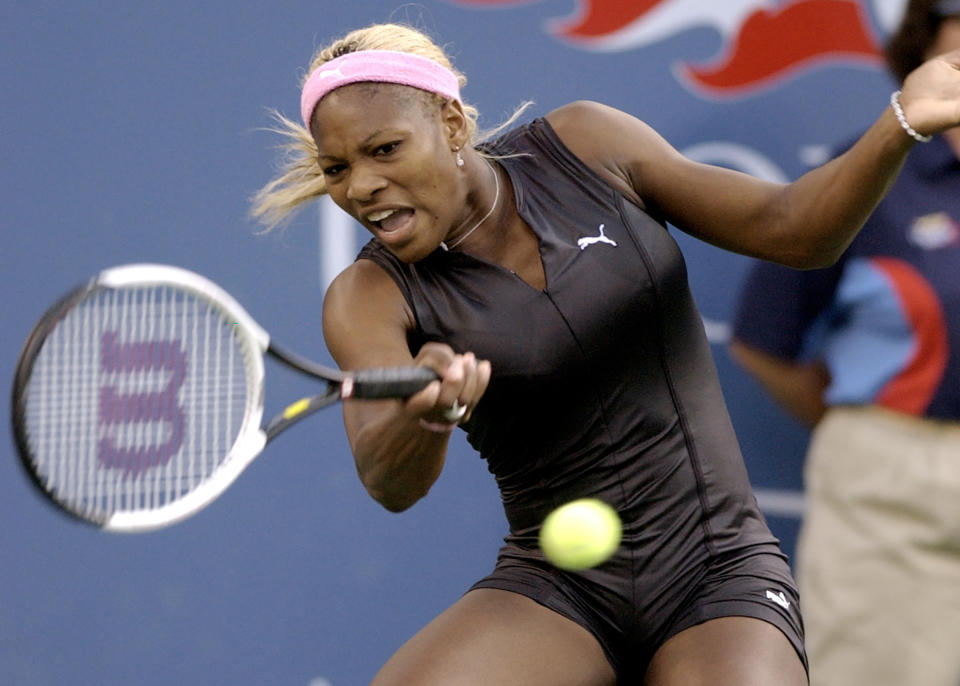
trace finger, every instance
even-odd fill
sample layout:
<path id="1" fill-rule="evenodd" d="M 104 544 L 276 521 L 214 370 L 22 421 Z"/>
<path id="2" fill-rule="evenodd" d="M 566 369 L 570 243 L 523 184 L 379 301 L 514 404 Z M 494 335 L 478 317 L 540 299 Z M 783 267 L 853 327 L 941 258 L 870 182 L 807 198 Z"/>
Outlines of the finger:
<path id="1" fill-rule="evenodd" d="M 445 374 L 447 369 L 457 356 L 451 347 L 443 343 L 429 342 L 424 344 L 418 352 L 414 360 L 416 364 L 433 368 L 441 378 Z"/>
<path id="2" fill-rule="evenodd" d="M 417 417 L 424 416 L 437 406 L 441 395 L 442 385 L 440 381 L 433 381 L 418 393 L 408 398 L 404 403 L 404 407 L 408 412 Z"/>
<path id="3" fill-rule="evenodd" d="M 474 382 L 474 387 L 471 400 L 466 415 L 462 421 L 466 421 L 470 419 L 474 409 L 481 399 L 486 391 L 491 377 L 492 369 L 490 362 L 485 360 L 476 362 L 476 373 L 473 378 Z"/>
<path id="4" fill-rule="evenodd" d="M 464 355 L 455 355 L 443 374 L 443 381 L 445 386 L 452 386 L 456 388 L 455 393 L 458 395 L 463 383 L 465 374 Z"/>
<path id="5" fill-rule="evenodd" d="M 459 402 L 464 382 L 464 360 L 462 355 L 457 355 L 450 364 L 443 375 L 441 382 L 441 391 L 437 400 L 438 409 L 444 412 L 448 410 L 457 402 Z"/>
<path id="6" fill-rule="evenodd" d="M 492 366 L 490 362 L 485 359 L 478 364 L 478 400 L 485 393 L 490 381 L 492 374 Z"/>
<path id="7" fill-rule="evenodd" d="M 929 60 L 909 74 L 903 85 L 903 92 L 900 99 L 906 118 L 917 131 L 926 134 L 934 134 L 960 124 L 960 50 L 955 50 Z"/>
<path id="8" fill-rule="evenodd" d="M 475 403 L 476 399 L 474 396 L 476 389 L 477 362 L 476 357 L 473 353 L 469 352 L 463 355 L 463 366 L 464 374 L 463 383 L 459 395 L 459 399 L 461 403 L 470 405 Z"/>

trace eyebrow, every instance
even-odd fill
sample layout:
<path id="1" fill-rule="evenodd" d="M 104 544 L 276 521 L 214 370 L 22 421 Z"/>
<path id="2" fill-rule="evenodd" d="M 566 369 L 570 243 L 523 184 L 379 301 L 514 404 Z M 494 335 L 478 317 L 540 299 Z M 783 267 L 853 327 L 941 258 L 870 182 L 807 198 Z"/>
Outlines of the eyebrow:
<path id="1" fill-rule="evenodd" d="M 363 148 L 369 145 L 370 142 L 382 134 L 395 132 L 400 134 L 400 130 L 388 129 L 380 129 L 375 131 L 360 142 L 359 147 Z M 322 154 L 318 155 L 318 159 L 340 159 L 335 156 Z"/>

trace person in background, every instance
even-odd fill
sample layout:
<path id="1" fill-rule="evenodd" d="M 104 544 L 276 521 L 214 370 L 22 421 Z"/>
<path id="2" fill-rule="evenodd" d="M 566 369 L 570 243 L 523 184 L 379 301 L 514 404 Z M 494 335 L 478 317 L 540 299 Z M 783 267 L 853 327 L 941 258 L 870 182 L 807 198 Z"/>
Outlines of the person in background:
<path id="1" fill-rule="evenodd" d="M 461 100 L 462 77 L 434 41 L 407 26 L 381 25 L 356 30 L 316 54 L 301 92 L 301 124 L 286 122 L 294 157 L 256 199 L 254 212 L 270 224 L 325 192 L 373 237 L 328 289 L 323 306 L 324 338 L 341 369 L 414 364 L 430 367 L 439 379 L 405 401 L 345 401 L 344 424 L 360 479 L 371 496 L 389 511 L 404 511 L 427 494 L 443 469 L 452 430 L 461 426 L 497 480 L 510 530 L 492 571 L 394 653 L 375 677 L 376 686 L 450 685 L 609 686 L 615 683 L 654 686 L 801 686 L 807 682 L 800 615 L 790 567 L 757 507 L 726 409 L 706 336 L 687 283 L 683 258 L 665 222 L 734 251 L 801 267 L 826 266 L 840 255 L 898 172 L 914 141 L 904 127 L 935 133 L 960 123 L 960 51 L 923 64 L 904 83 L 899 115 L 889 106 L 849 153 L 791 184 L 777 184 L 687 160 L 642 121 L 596 102 L 575 102 L 487 139 L 476 135 L 477 110 Z M 621 547 L 596 568 L 569 573 L 548 564 L 536 542 L 542 521 L 555 507 L 588 496 L 614 506 L 624 525 Z M 455 550 L 457 541 L 437 541 L 438 555 Z"/>
<path id="2" fill-rule="evenodd" d="M 731 355 L 790 414 L 814 428 L 805 462 L 806 510 L 798 538 L 795 568 L 801 594 L 812 686 L 957 686 L 960 682 L 960 129 L 953 128 L 931 138 L 914 132 L 918 143 L 886 197 L 837 263 L 824 270 L 798 271 L 765 262 L 755 264 L 745 282 L 735 318 Z M 901 24 L 885 48 L 889 68 L 899 81 L 928 58 L 960 48 L 960 0 L 910 0 Z"/>

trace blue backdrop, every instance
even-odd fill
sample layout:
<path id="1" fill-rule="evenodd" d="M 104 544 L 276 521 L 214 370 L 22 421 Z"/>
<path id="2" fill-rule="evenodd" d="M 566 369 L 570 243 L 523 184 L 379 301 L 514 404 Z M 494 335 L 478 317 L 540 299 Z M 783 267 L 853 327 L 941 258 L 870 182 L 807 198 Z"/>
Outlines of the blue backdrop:
<path id="1" fill-rule="evenodd" d="M 306 210 L 286 231 L 261 236 L 246 216 L 249 195 L 270 177 L 276 158 L 266 108 L 298 112 L 298 77 L 315 48 L 349 29 L 379 20 L 414 22 L 448 43 L 456 63 L 471 78 L 463 96 L 480 107 L 485 127 L 496 124 L 525 99 L 534 99 L 533 117 L 574 99 L 598 99 L 644 119 L 690 156 L 772 178 L 792 179 L 823 159 L 825 149 L 867 126 L 884 107 L 891 88 L 876 50 L 895 19 L 902 1 L 811 0 L 775 1 L 451 0 L 336 2 L 225 0 L 155 3 L 9 0 L 0 7 L 0 139 L 3 297 L 0 375 L 9 385 L 21 342 L 40 313 L 64 290 L 106 266 L 137 261 L 166 262 L 201 272 L 231 292 L 279 340 L 328 363 L 318 321 L 324 286 L 336 268 L 323 258 L 355 251 L 363 236 L 317 209 Z M 194 518 L 167 530 L 140 536 L 110 536 L 61 517 L 31 490 L 19 467 L 7 429 L 0 471 L 0 682 L 13 685 L 210 683 L 344 686 L 365 683 L 400 644 L 489 570 L 506 527 L 492 477 L 459 435 L 443 475 L 428 497 L 403 515 L 388 514 L 368 498 L 356 478 L 338 413 L 333 410 L 283 437 L 218 501 Z M 757 494 L 787 552 L 792 551 L 801 504 L 801 464 L 807 434 L 768 402 L 725 355 L 730 314 L 747 260 L 679 235 Z M 303 381 L 270 367 L 268 410 L 305 391 Z"/>

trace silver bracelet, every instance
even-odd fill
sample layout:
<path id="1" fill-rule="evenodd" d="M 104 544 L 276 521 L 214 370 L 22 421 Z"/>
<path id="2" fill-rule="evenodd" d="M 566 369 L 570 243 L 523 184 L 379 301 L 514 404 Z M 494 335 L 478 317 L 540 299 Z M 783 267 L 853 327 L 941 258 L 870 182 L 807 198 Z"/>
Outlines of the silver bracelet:
<path id="1" fill-rule="evenodd" d="M 890 103 L 894 113 L 901 126 L 906 132 L 906 133 L 919 142 L 925 143 L 932 140 L 932 136 L 921 134 L 914 129 L 910 125 L 907 121 L 903 110 L 900 103 L 901 90 L 897 90 L 892 93 L 890 99 Z"/>

